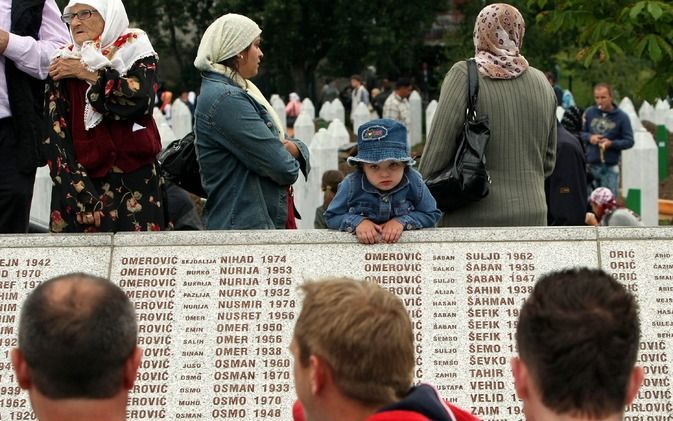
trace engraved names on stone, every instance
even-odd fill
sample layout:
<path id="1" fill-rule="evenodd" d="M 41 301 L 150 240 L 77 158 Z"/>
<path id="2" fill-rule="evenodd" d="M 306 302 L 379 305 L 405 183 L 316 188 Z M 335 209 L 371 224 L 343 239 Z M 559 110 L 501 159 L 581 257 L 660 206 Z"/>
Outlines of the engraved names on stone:
<path id="1" fill-rule="evenodd" d="M 673 349 L 673 253 L 673 240 L 656 242 L 656 246 L 646 241 L 607 241 L 601 244 L 602 262 L 606 270 L 617 280 L 621 282 L 636 295 L 640 306 L 641 328 L 641 341 L 639 349 L 637 364 L 643 367 L 645 379 L 632 405 L 627 409 L 624 419 L 628 421 L 642 420 L 645 413 L 652 419 L 669 419 L 673 414 Z"/>
<path id="2" fill-rule="evenodd" d="M 10 358 L 11 350 L 17 346 L 18 322 L 23 301 L 30 292 L 45 280 L 75 270 L 70 263 L 74 261 L 78 262 L 77 270 L 101 276 L 106 276 L 106 267 L 109 263 L 110 253 L 108 248 L 71 247 L 67 248 L 52 247 L 38 248 L 27 248 L 11 247 L 11 243 L 17 240 L 12 237 L 0 238 L 0 242 L 10 243 L 9 247 L 0 248 L 0 421 L 11 420 L 36 420 L 29 402 L 27 393 L 18 386 Z M 43 243 L 54 243 L 50 238 Z M 64 240 L 65 246 L 69 242 Z M 42 244 L 43 247 L 50 244 Z"/>
<path id="3" fill-rule="evenodd" d="M 422 282 L 423 255 L 420 251 L 378 252 L 365 250 L 363 271 L 364 275 L 359 277 L 378 284 L 398 296 L 403 302 L 409 313 L 413 326 L 415 346 L 416 366 L 415 379 L 424 379 L 424 355 L 423 348 L 424 326 L 423 322 L 424 316 L 424 296 Z"/>
<path id="4" fill-rule="evenodd" d="M 435 384 L 442 395 L 486 420 L 515 420 L 523 417 L 511 380 L 509 358 L 515 354 L 514 337 L 519 308 L 540 275 L 554 269 L 579 265 L 598 267 L 599 263 L 638 296 L 644 325 L 639 358 L 648 378 L 626 418 L 639 421 L 644 416 L 663 417 L 671 413 L 671 367 L 673 343 L 671 306 L 673 299 L 671 241 L 603 241 L 569 238 L 558 241 L 521 240 L 516 230 L 510 230 L 496 240 L 474 238 L 405 243 L 368 247 L 353 243 L 331 242 L 272 244 L 254 244 L 256 236 L 236 244 L 215 244 L 181 247 L 147 238 L 146 243 L 115 246 L 109 277 L 120 284 L 135 304 L 139 321 L 139 343 L 145 357 L 129 400 L 128 420 L 163 419 L 290 419 L 294 394 L 288 346 L 301 300 L 295 288 L 305 280 L 329 276 L 348 276 L 376 282 L 399 295 L 408 308 L 414 324 L 417 358 L 416 380 Z M 26 395 L 16 388 L 8 358 L 15 336 L 20 301 L 39 281 L 57 274 L 42 268 L 29 266 L 20 259 L 19 267 L 2 268 L 2 261 L 15 256 L 3 256 L 0 248 L 0 276 L 6 268 L 11 273 L 0 277 L 0 386 L 0 421 L 32 419 Z M 75 269 L 93 272 L 107 272 L 110 248 L 101 248 L 99 261 L 81 266 L 69 248 L 64 251 L 69 260 L 78 262 L 78 268 L 58 266 L 61 274 Z M 43 270 L 38 278 L 20 277 L 23 270 Z M 52 251 L 29 249 L 33 259 L 48 256 Z"/>

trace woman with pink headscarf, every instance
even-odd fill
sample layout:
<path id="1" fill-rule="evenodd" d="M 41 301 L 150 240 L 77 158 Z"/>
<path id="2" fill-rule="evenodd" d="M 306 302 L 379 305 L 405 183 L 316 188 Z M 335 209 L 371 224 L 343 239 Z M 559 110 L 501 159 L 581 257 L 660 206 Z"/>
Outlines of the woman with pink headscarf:
<path id="1" fill-rule="evenodd" d="M 589 202 L 593 211 L 586 214 L 586 224 L 597 226 L 642 226 L 643 224 L 638 216 L 629 209 L 625 208 L 618 208 L 613 194 L 610 189 L 603 187 L 599 187 L 592 192 L 589 198 Z"/>
<path id="2" fill-rule="evenodd" d="M 518 226 L 547 224 L 547 210 L 543 180 L 553 172 L 556 150 L 556 100 L 553 90 L 543 73 L 529 65 L 521 51 L 525 30 L 525 22 L 517 9 L 508 4 L 498 3 L 485 6 L 477 17 L 473 36 L 479 83 L 478 101 L 476 105 L 478 118 L 488 116 L 490 128 L 490 139 L 485 151 L 486 163 L 492 182 L 489 195 L 481 200 L 444 214 L 439 226 Z M 467 108 L 467 63 L 462 61 L 455 64 L 447 74 L 442 86 L 438 107 L 432 123 L 419 168 L 425 179 L 445 168 L 453 159 L 458 146 L 457 137 L 462 130 Z"/>
<path id="3" fill-rule="evenodd" d="M 163 229 L 165 225 L 162 182 L 154 159 L 161 148 L 160 137 L 152 115 L 157 88 L 156 75 L 158 57 L 146 33 L 142 30 L 129 28 L 129 21 L 121 0 L 71 0 L 65 8 L 62 19 L 70 28 L 72 43 L 58 50 L 52 58 L 46 95 L 50 124 L 49 137 L 43 142 L 42 153 L 49 166 L 53 182 L 50 227 L 51 232 L 89 232 L 154 231 Z"/>

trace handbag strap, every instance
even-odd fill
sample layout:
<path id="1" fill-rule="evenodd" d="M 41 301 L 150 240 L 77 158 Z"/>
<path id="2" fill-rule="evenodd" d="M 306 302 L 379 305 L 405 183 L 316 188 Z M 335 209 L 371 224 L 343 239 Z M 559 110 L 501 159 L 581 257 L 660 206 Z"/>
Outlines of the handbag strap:
<path id="1" fill-rule="evenodd" d="M 466 61 L 467 65 L 468 75 L 468 105 L 466 118 L 471 120 L 475 120 L 477 115 L 476 105 L 478 97 L 479 89 L 479 80 L 477 67 L 475 59 L 470 59 Z"/>

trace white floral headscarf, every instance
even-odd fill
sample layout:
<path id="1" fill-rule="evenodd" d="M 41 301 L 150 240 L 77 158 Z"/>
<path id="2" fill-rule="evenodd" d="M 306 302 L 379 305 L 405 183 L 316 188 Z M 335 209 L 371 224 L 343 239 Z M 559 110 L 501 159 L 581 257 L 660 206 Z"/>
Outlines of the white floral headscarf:
<path id="1" fill-rule="evenodd" d="M 510 79 L 518 77 L 525 72 L 529 65 L 525 57 L 520 54 L 520 48 L 522 44 L 525 31 L 525 22 L 519 11 L 513 6 L 502 3 L 496 3 L 483 8 L 476 19 L 473 37 L 475 48 L 475 58 L 480 72 L 486 76 L 496 79 Z"/>
<path id="2" fill-rule="evenodd" d="M 252 44 L 261 33 L 259 26 L 251 19 L 242 15 L 230 13 L 219 17 L 206 29 L 200 43 L 194 64 L 196 68 L 202 71 L 209 71 L 223 74 L 231 79 L 264 107 L 272 118 L 278 131 L 279 140 L 283 141 L 285 136 L 280 118 L 269 102 L 252 81 L 243 78 L 234 70 L 220 63 L 242 52 Z"/>
<path id="3" fill-rule="evenodd" d="M 112 68 L 118 71 L 121 75 L 125 75 L 135 62 L 147 57 L 158 57 L 146 33 L 139 29 L 129 28 L 129 21 L 122 0 L 71 0 L 65 8 L 63 13 L 69 13 L 72 7 L 77 4 L 90 6 L 98 11 L 105 22 L 104 28 L 101 36 L 94 40 L 86 41 L 80 45 L 74 42 L 57 50 L 52 57 L 52 61 L 58 58 L 79 58 L 89 71 L 97 71 L 106 67 Z M 87 99 L 84 116 L 86 130 L 94 127 L 102 121 L 102 115 L 91 106 Z"/>

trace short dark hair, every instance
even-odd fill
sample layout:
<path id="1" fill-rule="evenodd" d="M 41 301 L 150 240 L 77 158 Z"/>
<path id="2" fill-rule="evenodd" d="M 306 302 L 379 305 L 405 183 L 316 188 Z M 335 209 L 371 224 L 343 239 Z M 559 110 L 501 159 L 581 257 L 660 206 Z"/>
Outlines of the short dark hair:
<path id="1" fill-rule="evenodd" d="M 399 78 L 398 78 L 395 84 L 396 89 L 397 88 L 404 87 L 408 87 L 412 86 L 410 79 L 403 77 Z"/>
<path id="2" fill-rule="evenodd" d="M 358 74 L 353 74 L 350 78 L 352 81 L 353 79 L 358 81 L 358 82 L 362 83 L 362 77 Z"/>
<path id="3" fill-rule="evenodd" d="M 640 336 L 638 308 L 635 298 L 618 282 L 602 270 L 596 269 L 579 268 L 550 273 L 540 279 L 521 309 L 516 334 L 517 345 L 520 357 L 541 393 L 543 404 L 558 414 L 582 415 L 599 418 L 622 411 L 625 405 L 627 389 L 633 368 L 636 362 Z"/>
<path id="4" fill-rule="evenodd" d="M 603 88 L 607 89 L 610 96 L 613 96 L 612 90 L 611 86 L 608 83 L 602 82 L 595 84 L 593 90 L 594 88 L 594 91 L 599 88 Z"/>
<path id="5" fill-rule="evenodd" d="M 109 280 L 82 273 L 73 273 L 51 279 L 38 286 L 26 299 L 22 309 L 19 327 L 19 348 L 31 371 L 31 379 L 39 392 L 51 399 L 84 398 L 99 399 L 113 397 L 123 387 L 123 370 L 124 364 L 136 347 L 137 335 L 137 323 L 133 306 L 124 292 Z"/>

